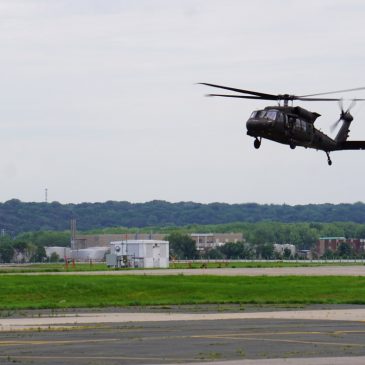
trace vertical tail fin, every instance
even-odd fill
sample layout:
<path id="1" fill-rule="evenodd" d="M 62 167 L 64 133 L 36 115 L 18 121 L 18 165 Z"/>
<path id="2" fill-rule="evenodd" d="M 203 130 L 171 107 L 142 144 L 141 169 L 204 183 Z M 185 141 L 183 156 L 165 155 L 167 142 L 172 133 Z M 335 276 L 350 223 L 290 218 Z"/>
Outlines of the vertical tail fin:
<path id="1" fill-rule="evenodd" d="M 347 139 L 349 135 L 349 128 L 353 119 L 352 115 L 347 111 L 348 112 L 342 113 L 341 114 L 340 121 L 342 121 L 343 122 L 341 127 L 335 138 L 335 141 L 338 142 L 345 142 Z"/>

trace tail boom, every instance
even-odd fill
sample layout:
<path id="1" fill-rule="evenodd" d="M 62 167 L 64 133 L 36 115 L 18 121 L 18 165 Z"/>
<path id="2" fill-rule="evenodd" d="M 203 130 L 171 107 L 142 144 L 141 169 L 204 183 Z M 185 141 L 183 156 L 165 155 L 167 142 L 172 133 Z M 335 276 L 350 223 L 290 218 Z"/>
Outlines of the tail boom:
<path id="1" fill-rule="evenodd" d="M 338 146 L 333 150 L 365 150 L 365 141 L 346 141 L 342 142 L 338 142 Z"/>

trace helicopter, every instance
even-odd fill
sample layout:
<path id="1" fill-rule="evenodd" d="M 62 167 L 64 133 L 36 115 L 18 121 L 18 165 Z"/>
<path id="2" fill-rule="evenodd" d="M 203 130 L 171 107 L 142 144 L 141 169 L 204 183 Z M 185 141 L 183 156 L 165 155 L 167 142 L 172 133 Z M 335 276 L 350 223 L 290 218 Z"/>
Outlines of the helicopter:
<path id="1" fill-rule="evenodd" d="M 365 149 L 365 141 L 348 141 L 349 130 L 353 117 L 350 113 L 350 111 L 357 101 L 364 101 L 365 99 L 352 99 L 351 103 L 345 112 L 342 98 L 333 98 L 321 97 L 324 95 L 363 90 L 365 87 L 312 94 L 297 96 L 298 95 L 282 94 L 276 95 L 207 83 L 198 83 L 207 86 L 228 90 L 235 92 L 240 94 L 209 94 L 206 96 L 212 96 L 249 99 L 277 101 L 279 105 L 273 106 L 268 106 L 262 109 L 253 111 L 246 123 L 247 135 L 255 138 L 254 143 L 254 148 L 259 149 L 261 145 L 262 139 L 267 139 L 284 144 L 289 145 L 292 150 L 299 146 L 323 151 L 326 153 L 328 165 L 332 166 L 332 161 L 330 157 L 330 152 L 344 150 L 360 150 Z M 333 131 L 342 121 L 342 124 L 335 138 L 333 139 L 316 128 L 315 129 L 314 123 L 320 114 L 310 111 L 298 106 L 293 106 L 294 100 L 307 101 L 335 101 L 339 102 L 341 111 L 340 117 L 333 125 Z"/>

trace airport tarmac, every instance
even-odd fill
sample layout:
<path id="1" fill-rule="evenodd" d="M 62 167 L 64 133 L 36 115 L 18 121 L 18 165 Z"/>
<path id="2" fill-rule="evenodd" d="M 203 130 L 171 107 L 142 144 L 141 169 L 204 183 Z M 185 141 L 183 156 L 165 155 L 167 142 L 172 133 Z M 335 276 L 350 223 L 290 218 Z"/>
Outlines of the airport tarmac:
<path id="1" fill-rule="evenodd" d="M 346 363 L 356 365 L 365 364 L 365 306 L 347 305 L 301 307 L 296 308 L 253 306 L 220 305 L 215 306 L 195 306 L 148 308 L 105 308 L 97 310 L 33 311 L 0 312 L 0 364 L 10 365 L 14 363 L 58 365 L 63 364 L 105 364 L 109 365 L 120 364 L 181 364 L 250 365 L 338 365 Z M 177 275 L 272 276 L 294 275 L 315 276 L 329 275 L 365 276 L 365 265 L 351 266 L 288 267 L 278 268 L 256 268 L 184 269 L 124 270 L 95 272 L 43 273 L 31 273 L 27 275 Z"/>
<path id="2" fill-rule="evenodd" d="M 16 313 L 7 318 L 0 318 L 1 329 L 0 336 L 0 364 L 11 364 L 17 362 L 24 364 L 117 364 L 179 364 L 198 363 L 221 365 L 233 365 L 330 364 L 365 364 L 365 306 L 330 306 L 327 308 L 317 309 L 313 307 L 302 309 L 248 308 L 242 312 L 235 311 L 221 312 L 209 308 L 206 312 L 202 307 L 195 312 L 190 307 L 177 313 L 168 309 L 146 312 L 128 310 L 124 311 L 59 313 L 52 315 L 39 312 L 26 312 L 23 317 Z"/>

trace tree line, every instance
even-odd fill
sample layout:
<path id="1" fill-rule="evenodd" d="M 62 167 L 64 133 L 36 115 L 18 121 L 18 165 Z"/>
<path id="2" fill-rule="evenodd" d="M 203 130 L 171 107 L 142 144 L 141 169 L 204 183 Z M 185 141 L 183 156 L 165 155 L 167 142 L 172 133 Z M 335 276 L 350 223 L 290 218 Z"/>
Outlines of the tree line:
<path id="1" fill-rule="evenodd" d="M 282 252 L 275 249 L 275 245 L 271 242 L 256 244 L 249 242 L 231 242 L 227 243 L 222 246 L 214 248 L 204 252 L 198 252 L 195 242 L 189 235 L 180 233 L 173 233 L 165 238 L 169 241 L 170 251 L 170 256 L 172 260 L 206 259 L 219 260 L 249 260 L 258 259 L 269 260 L 298 259 L 305 258 L 297 252 L 293 253 L 289 248 L 285 248 Z M 328 251 L 321 257 L 314 256 L 314 258 L 329 259 L 365 259 L 365 252 L 359 253 L 355 252 L 349 243 L 343 242 L 339 246 L 336 251 Z"/>
<path id="2" fill-rule="evenodd" d="M 155 227 L 133 228 L 119 227 L 87 231 L 82 233 L 104 234 L 103 233 L 128 234 L 151 232 L 165 234 L 170 243 L 171 255 L 181 259 L 201 257 L 201 253 L 197 252 L 194 242 L 188 234 L 192 233 L 242 233 L 245 242 L 237 243 L 228 243 L 220 248 L 209 252 L 203 257 L 216 258 L 271 258 L 276 257 L 273 251 L 273 244 L 294 244 L 298 250 L 312 250 L 320 237 L 365 238 L 365 224 L 349 222 L 325 223 L 312 222 L 308 223 L 292 223 L 270 222 L 249 223 L 245 222 L 214 225 L 189 225 L 181 227 Z M 4 235 L 0 239 L 0 262 L 21 261 L 24 257 L 25 261 L 42 261 L 41 257 L 45 258 L 45 246 L 70 246 L 70 231 L 37 231 L 35 232 L 20 233 L 16 236 Z M 338 253 L 327 252 L 325 257 L 332 258 L 337 257 L 354 256 L 349 247 L 343 246 Z"/>
<path id="3" fill-rule="evenodd" d="M 137 203 L 110 201 L 100 203 L 62 204 L 57 202 L 45 203 L 26 203 L 16 199 L 13 199 L 0 204 L 0 230 L 14 236 L 22 232 L 37 231 L 60 231 L 69 229 L 71 219 L 76 219 L 78 228 L 82 231 L 112 227 L 160 227 L 170 227 L 191 225 L 226 224 L 233 222 L 240 222 L 255 223 L 265 221 L 271 221 L 287 223 L 306 222 L 351 222 L 365 224 L 365 204 L 360 202 L 353 204 L 331 204 L 287 205 L 262 205 L 254 203 L 238 204 L 213 203 L 209 204 L 203 204 L 191 202 L 172 203 L 158 200 L 144 203 Z"/>
<path id="4" fill-rule="evenodd" d="M 50 246 L 60 246 L 65 247 L 70 246 L 70 232 L 54 232 L 47 231 L 43 232 L 32 232 L 20 234 L 14 237 L 7 235 L 0 237 L 0 263 L 9 263 L 14 262 L 18 263 L 31 262 L 43 262 L 47 257 L 45 247 Z"/>

